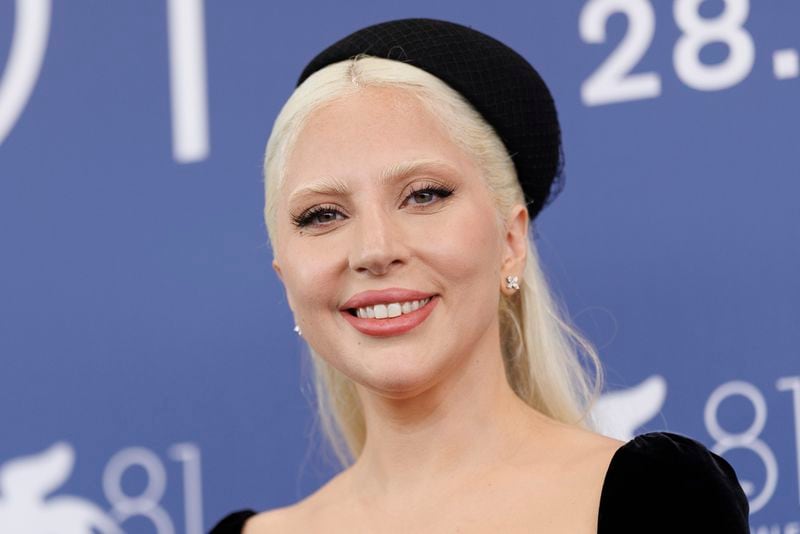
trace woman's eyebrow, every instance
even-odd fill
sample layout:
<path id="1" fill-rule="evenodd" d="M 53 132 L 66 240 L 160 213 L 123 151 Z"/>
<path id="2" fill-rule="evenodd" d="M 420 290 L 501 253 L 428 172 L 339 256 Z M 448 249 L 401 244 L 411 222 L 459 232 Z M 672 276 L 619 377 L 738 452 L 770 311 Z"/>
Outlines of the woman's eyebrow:
<path id="1" fill-rule="evenodd" d="M 416 173 L 424 171 L 452 173 L 456 172 L 456 167 L 442 160 L 432 159 L 419 159 L 400 162 L 391 165 L 382 170 L 378 178 L 378 185 L 382 186 Z M 349 196 L 350 192 L 347 184 L 341 179 L 334 177 L 324 177 L 314 182 L 297 189 L 289 196 L 289 203 L 317 194 L 339 196 Z"/>

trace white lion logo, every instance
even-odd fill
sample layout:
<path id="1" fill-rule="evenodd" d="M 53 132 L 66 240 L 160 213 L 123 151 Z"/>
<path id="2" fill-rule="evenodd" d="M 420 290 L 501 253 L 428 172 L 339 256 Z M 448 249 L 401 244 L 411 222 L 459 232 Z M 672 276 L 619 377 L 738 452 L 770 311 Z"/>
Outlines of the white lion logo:
<path id="1" fill-rule="evenodd" d="M 661 375 L 652 375 L 637 385 L 630 388 L 610 392 L 602 395 L 592 411 L 592 416 L 598 424 L 598 431 L 607 436 L 626 441 L 632 439 L 635 435 L 636 429 L 654 417 L 661 409 L 665 401 L 667 392 L 667 382 Z"/>
<path id="2" fill-rule="evenodd" d="M 0 532 L 12 534 L 93 534 L 92 528 L 104 534 L 123 534 L 122 529 L 100 508 L 90 501 L 76 496 L 56 496 L 48 499 L 47 495 L 54 491 L 68 479 L 74 465 L 74 450 L 67 442 L 56 443 L 41 453 L 14 459 L 0 465 Z"/>

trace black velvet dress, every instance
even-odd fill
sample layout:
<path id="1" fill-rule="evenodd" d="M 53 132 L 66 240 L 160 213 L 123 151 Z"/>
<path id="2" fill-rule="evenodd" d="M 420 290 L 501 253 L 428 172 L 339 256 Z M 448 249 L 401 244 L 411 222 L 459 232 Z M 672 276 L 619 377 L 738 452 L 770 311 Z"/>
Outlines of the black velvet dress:
<path id="1" fill-rule="evenodd" d="M 669 432 L 650 432 L 637 436 L 620 447 L 613 456 L 604 479 L 598 513 L 598 534 L 643 533 L 695 533 L 734 534 L 749 533 L 749 504 L 733 468 L 725 459 L 706 448 L 702 443 L 685 436 Z M 251 510 L 243 510 L 227 515 L 211 530 L 210 534 L 240 534 L 245 521 L 257 513 Z M 541 532 L 533 524 L 530 532 Z"/>

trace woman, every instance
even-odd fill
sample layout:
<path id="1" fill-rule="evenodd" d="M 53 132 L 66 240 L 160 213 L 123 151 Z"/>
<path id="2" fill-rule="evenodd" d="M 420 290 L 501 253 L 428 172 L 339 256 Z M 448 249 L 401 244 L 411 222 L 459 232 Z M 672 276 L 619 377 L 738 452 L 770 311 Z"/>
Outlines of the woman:
<path id="1" fill-rule="evenodd" d="M 556 197 L 563 183 L 560 131 L 553 99 L 539 75 L 520 55 L 492 38 L 462 25 L 430 19 L 403 19 L 370 26 L 345 37 L 312 59 L 274 124 L 265 157 L 266 222 L 274 254 L 273 267 L 283 283 L 299 331 L 311 349 L 322 428 L 345 469 L 316 492 L 297 504 L 257 514 L 249 509 L 230 514 L 217 524 L 212 533 L 331 532 L 748 532 L 748 502 L 731 465 L 693 439 L 664 431 L 643 434 L 626 443 L 596 433 L 589 411 L 602 389 L 602 370 L 594 348 L 566 320 L 551 297 L 529 231 L 538 212 Z M 593 381 L 586 374 L 577 349 L 586 353 L 596 369 Z"/>

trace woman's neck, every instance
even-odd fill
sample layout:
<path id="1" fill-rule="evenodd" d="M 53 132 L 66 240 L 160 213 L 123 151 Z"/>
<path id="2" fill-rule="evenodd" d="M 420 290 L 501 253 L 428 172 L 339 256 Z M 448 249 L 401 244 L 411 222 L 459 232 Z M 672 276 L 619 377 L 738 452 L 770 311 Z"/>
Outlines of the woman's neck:
<path id="1" fill-rule="evenodd" d="M 359 388 L 366 419 L 367 437 L 362 453 L 350 470 L 348 478 L 353 494 L 364 503 L 380 503 L 381 508 L 402 509 L 419 504 L 429 503 L 438 496 L 445 498 L 458 488 L 463 488 L 504 463 L 508 463 L 522 444 L 526 444 L 527 455 L 547 430 L 551 420 L 530 407 L 517 397 L 507 382 L 499 346 L 490 343 L 488 347 L 477 347 L 469 359 L 436 384 L 415 395 L 408 395 L 401 399 L 385 397 Z M 496 352 L 488 348 L 497 346 Z"/>

